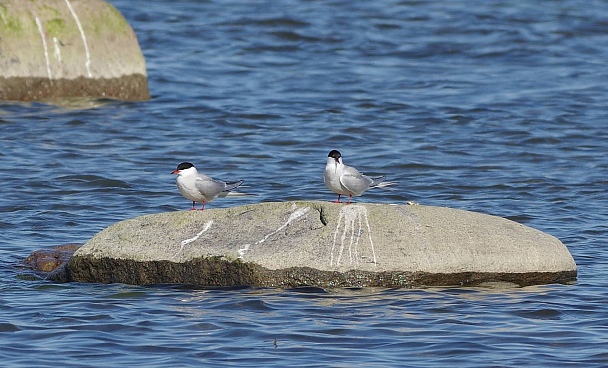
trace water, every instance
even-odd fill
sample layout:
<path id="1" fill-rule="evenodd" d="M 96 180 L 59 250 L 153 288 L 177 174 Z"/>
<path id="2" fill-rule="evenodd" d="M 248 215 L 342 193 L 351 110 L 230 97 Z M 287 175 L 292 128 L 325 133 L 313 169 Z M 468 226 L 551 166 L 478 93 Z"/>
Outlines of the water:
<path id="1" fill-rule="evenodd" d="M 608 126 L 605 99 L 608 92 L 608 2 L 596 1 L 473 2 L 345 1 L 187 1 L 153 2 L 112 0 L 134 27 L 146 58 L 152 97 L 151 102 L 71 101 L 59 105 L 10 103 L 0 104 L 0 229 L 0 359 L 6 367 L 144 366 L 148 367 L 222 365 L 370 367 L 403 366 L 427 367 L 456 366 L 608 366 L 607 245 Z M 509 218 L 559 237 L 574 255 L 579 273 L 576 283 L 519 288 L 498 285 L 476 288 L 293 290 L 256 289 L 202 290 L 173 286 L 138 287 L 125 285 L 55 284 L 33 278 L 17 265 L 34 250 L 70 242 L 83 242 L 116 221 L 146 214 L 188 209 L 191 204 L 177 193 L 171 172 L 181 161 L 192 161 L 206 174 L 227 180 L 244 179 L 257 197 L 212 201 L 208 209 L 249 203 L 301 199 L 334 200 L 321 181 L 325 158 L 330 149 L 340 149 L 346 163 L 399 182 L 397 192 L 369 191 L 362 200 L 389 203 L 408 201 L 477 211 Z"/>

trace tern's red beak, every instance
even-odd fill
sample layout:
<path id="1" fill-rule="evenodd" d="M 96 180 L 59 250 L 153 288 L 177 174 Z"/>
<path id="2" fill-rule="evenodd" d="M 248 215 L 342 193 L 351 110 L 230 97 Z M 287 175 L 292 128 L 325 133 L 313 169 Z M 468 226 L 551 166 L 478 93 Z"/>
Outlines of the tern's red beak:
<path id="1" fill-rule="evenodd" d="M 180 171 L 179 170 L 175 170 L 170 173 L 172 174 L 179 174 Z"/>

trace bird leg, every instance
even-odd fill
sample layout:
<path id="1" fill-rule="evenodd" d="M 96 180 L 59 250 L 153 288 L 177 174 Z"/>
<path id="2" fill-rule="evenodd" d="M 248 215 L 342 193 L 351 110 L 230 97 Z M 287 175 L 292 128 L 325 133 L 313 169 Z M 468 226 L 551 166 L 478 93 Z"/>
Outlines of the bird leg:
<path id="1" fill-rule="evenodd" d="M 191 211 L 192 210 L 196 210 L 195 206 L 195 202 L 193 200 L 192 205 Z"/>
<path id="2" fill-rule="evenodd" d="M 338 194 L 338 199 L 332 203 L 342 203 L 340 200 L 341 196 L 342 195 Z"/>
<path id="3" fill-rule="evenodd" d="M 349 195 L 349 199 L 348 200 L 345 204 L 350 204 L 351 203 L 352 195 Z"/>
<path id="4" fill-rule="evenodd" d="M 202 205 L 200 209 L 201 211 L 204 210 L 204 205 L 205 207 L 206 202 L 202 202 Z"/>

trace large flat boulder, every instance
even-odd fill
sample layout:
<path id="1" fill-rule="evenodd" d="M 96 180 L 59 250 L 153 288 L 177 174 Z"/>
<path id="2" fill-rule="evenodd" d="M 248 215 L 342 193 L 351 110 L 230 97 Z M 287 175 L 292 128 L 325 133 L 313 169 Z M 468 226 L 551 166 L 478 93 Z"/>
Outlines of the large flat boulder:
<path id="1" fill-rule="evenodd" d="M 76 251 L 63 271 L 55 275 L 56 280 L 85 282 L 143 284 L 176 283 L 206 286 L 224 286 L 243 285 L 281 287 L 292 287 L 305 285 L 322 287 L 351 286 L 413 287 L 443 285 L 476 285 L 481 283 L 502 281 L 525 285 L 568 281 L 576 278 L 576 265 L 567 248 L 555 237 L 515 222 L 494 216 L 442 207 L 358 203 L 349 205 L 306 201 L 267 203 L 201 211 L 182 211 L 147 215 L 117 223 L 100 232 Z"/>
<path id="2" fill-rule="evenodd" d="M 149 94 L 145 61 L 133 30 L 119 11 L 107 2 L 99 0 L 0 0 L 0 100 L 22 100 L 26 101 L 73 97 L 107 98 L 125 100 L 146 100 L 150 98 Z"/>

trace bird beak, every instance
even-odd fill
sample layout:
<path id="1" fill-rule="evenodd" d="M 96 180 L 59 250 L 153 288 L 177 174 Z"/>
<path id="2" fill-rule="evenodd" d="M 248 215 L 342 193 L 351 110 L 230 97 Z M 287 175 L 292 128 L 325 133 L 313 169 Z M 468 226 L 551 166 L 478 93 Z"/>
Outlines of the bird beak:
<path id="1" fill-rule="evenodd" d="M 179 174 L 180 171 L 179 170 L 175 170 L 170 173 L 172 174 Z"/>

